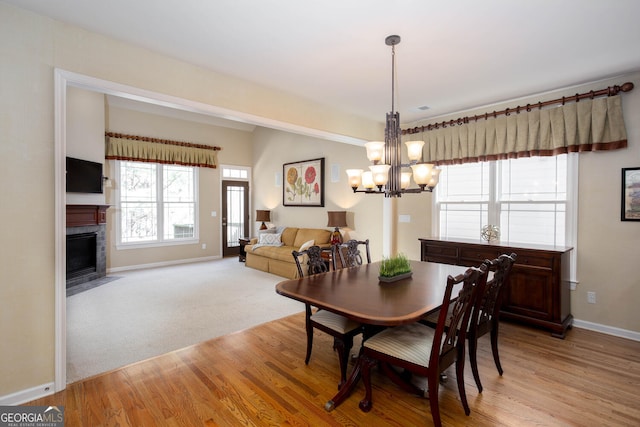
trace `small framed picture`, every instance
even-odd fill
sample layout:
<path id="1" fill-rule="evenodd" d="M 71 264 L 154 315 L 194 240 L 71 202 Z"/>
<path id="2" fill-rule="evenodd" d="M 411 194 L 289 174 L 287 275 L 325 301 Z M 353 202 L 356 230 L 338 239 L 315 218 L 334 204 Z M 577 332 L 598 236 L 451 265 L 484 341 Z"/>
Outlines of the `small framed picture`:
<path id="1" fill-rule="evenodd" d="M 324 207 L 324 158 L 308 160 L 283 164 L 283 206 Z"/>
<path id="2" fill-rule="evenodd" d="M 621 221 L 640 221 L 640 167 L 634 168 L 623 168 L 622 171 L 621 217 Z"/>

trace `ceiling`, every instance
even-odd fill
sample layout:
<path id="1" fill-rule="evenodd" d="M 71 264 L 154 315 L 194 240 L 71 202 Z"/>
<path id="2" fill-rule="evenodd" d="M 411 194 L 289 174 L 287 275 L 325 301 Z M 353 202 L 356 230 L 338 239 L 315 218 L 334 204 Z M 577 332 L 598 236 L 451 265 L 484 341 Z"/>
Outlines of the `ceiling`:
<path id="1" fill-rule="evenodd" d="M 381 122 L 391 107 L 391 48 L 384 42 L 386 35 L 397 34 L 403 39 L 396 49 L 396 108 L 406 126 L 421 120 L 640 70 L 640 24 L 640 0 L 483 0 L 432 1 L 428 0 L 325 0 L 321 1 L 301 0 L 134 0 L 1 0 L 7 3 L 219 72 L 292 93 L 319 103 Z"/>

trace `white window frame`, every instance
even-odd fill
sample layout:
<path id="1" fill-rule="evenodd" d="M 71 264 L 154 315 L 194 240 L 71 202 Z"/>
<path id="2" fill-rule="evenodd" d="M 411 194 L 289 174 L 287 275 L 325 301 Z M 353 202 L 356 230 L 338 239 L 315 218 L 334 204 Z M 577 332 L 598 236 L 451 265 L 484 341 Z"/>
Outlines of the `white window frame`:
<path id="1" fill-rule="evenodd" d="M 577 237 L 578 223 L 579 167 L 579 153 L 569 153 L 567 156 L 567 190 L 565 220 L 565 246 L 574 248 L 570 253 L 571 262 L 570 269 L 570 281 L 571 289 L 574 290 L 579 282 L 577 278 Z M 489 179 L 488 224 L 499 224 L 500 214 L 499 203 L 497 200 L 497 161 L 492 161 L 489 170 Z M 432 222 L 431 227 L 433 236 L 440 237 L 440 208 L 437 195 L 438 187 L 436 186 L 432 200 Z"/>
<path id="2" fill-rule="evenodd" d="M 116 213 L 116 249 L 121 250 L 147 248 L 194 244 L 199 242 L 199 168 L 193 165 L 194 179 L 194 236 L 189 238 L 165 239 L 162 225 L 164 222 L 164 210 L 162 201 L 158 202 L 157 209 L 158 238 L 152 241 L 136 242 L 122 242 L 122 231 L 121 220 L 122 208 L 120 186 L 116 186 L 115 195 L 117 208 Z M 120 179 L 122 161 L 115 161 L 115 176 Z M 162 198 L 162 179 L 157 179 L 157 194 Z M 164 165 L 157 162 L 158 168 L 157 172 L 158 176 L 162 178 Z"/>

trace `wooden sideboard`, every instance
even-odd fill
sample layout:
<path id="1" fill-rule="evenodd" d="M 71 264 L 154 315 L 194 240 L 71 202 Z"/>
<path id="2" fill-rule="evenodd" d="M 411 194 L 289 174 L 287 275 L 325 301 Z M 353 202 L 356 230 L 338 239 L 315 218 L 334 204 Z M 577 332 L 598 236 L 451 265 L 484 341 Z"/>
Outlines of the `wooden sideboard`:
<path id="1" fill-rule="evenodd" d="M 570 312 L 570 294 L 569 273 L 570 259 L 569 254 L 572 248 L 553 246 L 505 244 L 459 239 L 421 239 L 421 260 L 426 261 L 467 266 L 477 266 L 486 259 L 493 259 L 504 253 L 517 253 L 517 258 L 512 270 L 508 286 L 503 291 L 501 318 L 519 321 L 550 330 L 555 337 L 564 338 L 567 330 L 572 326 L 573 318 Z"/>

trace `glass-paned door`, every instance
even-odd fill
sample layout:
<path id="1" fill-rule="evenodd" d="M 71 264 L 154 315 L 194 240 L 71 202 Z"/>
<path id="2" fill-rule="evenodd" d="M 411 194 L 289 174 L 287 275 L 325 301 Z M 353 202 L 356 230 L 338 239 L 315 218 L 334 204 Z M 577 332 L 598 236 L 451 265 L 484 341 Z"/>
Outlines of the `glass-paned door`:
<path id="1" fill-rule="evenodd" d="M 239 255 L 239 240 L 240 238 L 249 236 L 249 186 L 248 182 L 240 181 L 232 181 L 224 180 L 222 183 L 222 226 L 223 251 L 223 256 Z"/>

